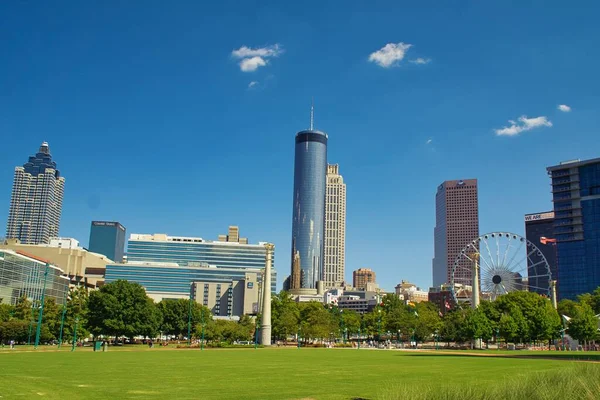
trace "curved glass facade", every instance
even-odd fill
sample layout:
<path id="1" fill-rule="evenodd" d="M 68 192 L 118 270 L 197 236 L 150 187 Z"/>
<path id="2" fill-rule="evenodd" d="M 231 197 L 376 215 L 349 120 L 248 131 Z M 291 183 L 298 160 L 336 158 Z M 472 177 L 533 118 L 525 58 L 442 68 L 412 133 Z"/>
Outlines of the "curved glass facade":
<path id="1" fill-rule="evenodd" d="M 294 178 L 292 241 L 292 265 L 296 255 L 299 259 L 301 272 L 301 288 L 316 288 L 316 281 L 321 280 L 323 264 L 323 244 L 325 213 L 326 172 L 327 168 L 327 135 L 321 131 L 310 130 L 298 132 L 296 136 Z"/>

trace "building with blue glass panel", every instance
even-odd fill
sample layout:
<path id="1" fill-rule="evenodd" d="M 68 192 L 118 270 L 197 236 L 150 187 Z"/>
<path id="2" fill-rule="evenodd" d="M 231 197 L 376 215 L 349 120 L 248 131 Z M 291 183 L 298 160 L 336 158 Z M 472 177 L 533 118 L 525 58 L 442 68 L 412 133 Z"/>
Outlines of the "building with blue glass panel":
<path id="1" fill-rule="evenodd" d="M 546 168 L 551 179 L 554 208 L 554 238 L 557 242 L 558 257 L 558 268 L 556 277 L 559 299 L 574 299 L 581 294 L 591 292 L 600 286 L 600 158 L 583 161 L 577 160 L 565 162 Z"/>
<path id="2" fill-rule="evenodd" d="M 24 244 L 48 244 L 51 237 L 59 236 L 59 227 L 62 209 L 65 179 L 58 171 L 56 162 L 52 160 L 52 156 L 47 142 L 43 142 L 35 156 L 30 156 L 28 162 L 15 168 L 6 234 L 6 238 L 15 238 Z"/>
<path id="3" fill-rule="evenodd" d="M 118 280 L 126 280 L 138 283 L 144 287 L 149 296 L 156 300 L 167 298 L 189 298 L 192 288 L 192 284 L 199 282 L 203 284 L 223 284 L 223 291 L 230 288 L 223 283 L 230 282 L 235 286 L 235 282 L 247 281 L 251 275 L 256 277 L 258 284 L 262 286 L 262 270 L 253 268 L 235 268 L 200 266 L 189 266 L 183 267 L 173 263 L 157 263 L 129 262 L 118 264 L 107 264 L 105 275 L 105 282 L 109 283 Z M 270 289 L 272 293 L 276 293 L 276 274 L 272 274 Z"/>
<path id="4" fill-rule="evenodd" d="M 327 159 L 327 135 L 323 132 L 310 129 L 298 132 L 295 138 L 295 153 L 292 232 L 291 277 L 291 289 L 308 288 L 312 289 L 317 287 L 316 282 L 323 279 L 324 238 Z M 294 272 L 294 265 L 299 268 L 299 274 Z M 296 282 L 299 278 L 300 282 Z"/>
<path id="5" fill-rule="evenodd" d="M 101 254 L 116 262 L 123 262 L 126 231 L 125 227 L 118 222 L 106 221 L 92 221 L 91 226 L 88 250 L 92 252 Z"/>
<path id="6" fill-rule="evenodd" d="M 266 260 L 266 252 L 265 243 L 251 244 L 229 241 L 211 241 L 196 237 L 169 236 L 165 234 L 131 234 L 127 245 L 127 259 L 128 263 L 143 262 L 163 262 L 176 263 L 181 266 L 196 266 L 202 264 L 223 268 L 249 268 L 264 269 Z M 274 260 L 274 253 L 271 259 Z M 273 270 L 275 264 L 273 260 Z"/>

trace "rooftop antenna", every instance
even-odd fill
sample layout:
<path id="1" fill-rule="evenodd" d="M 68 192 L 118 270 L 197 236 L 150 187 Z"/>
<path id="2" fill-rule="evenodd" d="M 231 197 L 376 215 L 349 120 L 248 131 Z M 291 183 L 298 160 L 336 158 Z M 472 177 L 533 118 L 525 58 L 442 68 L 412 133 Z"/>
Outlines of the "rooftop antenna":
<path id="1" fill-rule="evenodd" d="M 310 130 L 312 131 L 314 128 L 314 98 L 315 97 L 311 98 L 311 103 L 310 120 Z"/>

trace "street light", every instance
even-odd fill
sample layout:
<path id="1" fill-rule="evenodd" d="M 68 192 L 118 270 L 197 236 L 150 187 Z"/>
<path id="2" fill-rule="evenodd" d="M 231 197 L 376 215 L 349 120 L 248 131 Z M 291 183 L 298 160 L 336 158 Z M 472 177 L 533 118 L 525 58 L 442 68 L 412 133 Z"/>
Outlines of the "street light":
<path id="1" fill-rule="evenodd" d="M 61 318 L 61 322 L 59 338 L 58 348 L 60 348 L 62 344 L 63 331 L 65 318 L 67 309 L 67 292 L 66 290 L 64 295 L 63 302 L 63 309 Z"/>
<path id="2" fill-rule="evenodd" d="M 381 340 L 381 310 L 379 307 L 378 312 L 378 341 L 380 344 Z"/>
<path id="3" fill-rule="evenodd" d="M 77 332 L 79 320 L 79 317 L 76 317 L 75 321 L 75 325 L 73 339 L 71 352 L 75 351 L 76 344 L 77 338 Z"/>
<path id="4" fill-rule="evenodd" d="M 41 304 L 38 319 L 34 348 L 35 350 L 38 347 L 41 334 L 41 329 L 43 314 L 45 298 L 45 294 L 48 272 L 49 274 L 49 263 L 46 263 L 45 267 L 44 276 L 43 287 L 41 299 Z"/>

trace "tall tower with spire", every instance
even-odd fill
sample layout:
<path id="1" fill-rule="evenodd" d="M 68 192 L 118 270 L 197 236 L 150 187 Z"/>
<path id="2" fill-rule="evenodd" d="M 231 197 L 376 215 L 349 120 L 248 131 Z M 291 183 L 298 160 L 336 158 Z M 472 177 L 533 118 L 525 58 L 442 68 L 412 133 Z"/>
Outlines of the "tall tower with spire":
<path id="1" fill-rule="evenodd" d="M 6 237 L 19 239 L 22 244 L 39 244 L 48 243 L 50 238 L 58 236 L 64 190 L 65 179 L 61 177 L 56 164 L 52 159 L 48 143 L 43 141 L 38 151 L 34 156 L 30 156 L 28 161 L 22 166 L 16 166 L 15 171 L 6 233 Z"/>
<path id="2" fill-rule="evenodd" d="M 300 287 L 295 289 L 315 289 L 317 286 L 316 282 L 323 279 L 324 239 L 326 175 L 327 171 L 327 134 L 314 129 L 314 108 L 311 104 L 311 112 L 309 129 L 298 132 L 295 138 L 294 189 L 293 198 L 292 244 L 291 265 L 292 277 L 301 279 Z"/>

